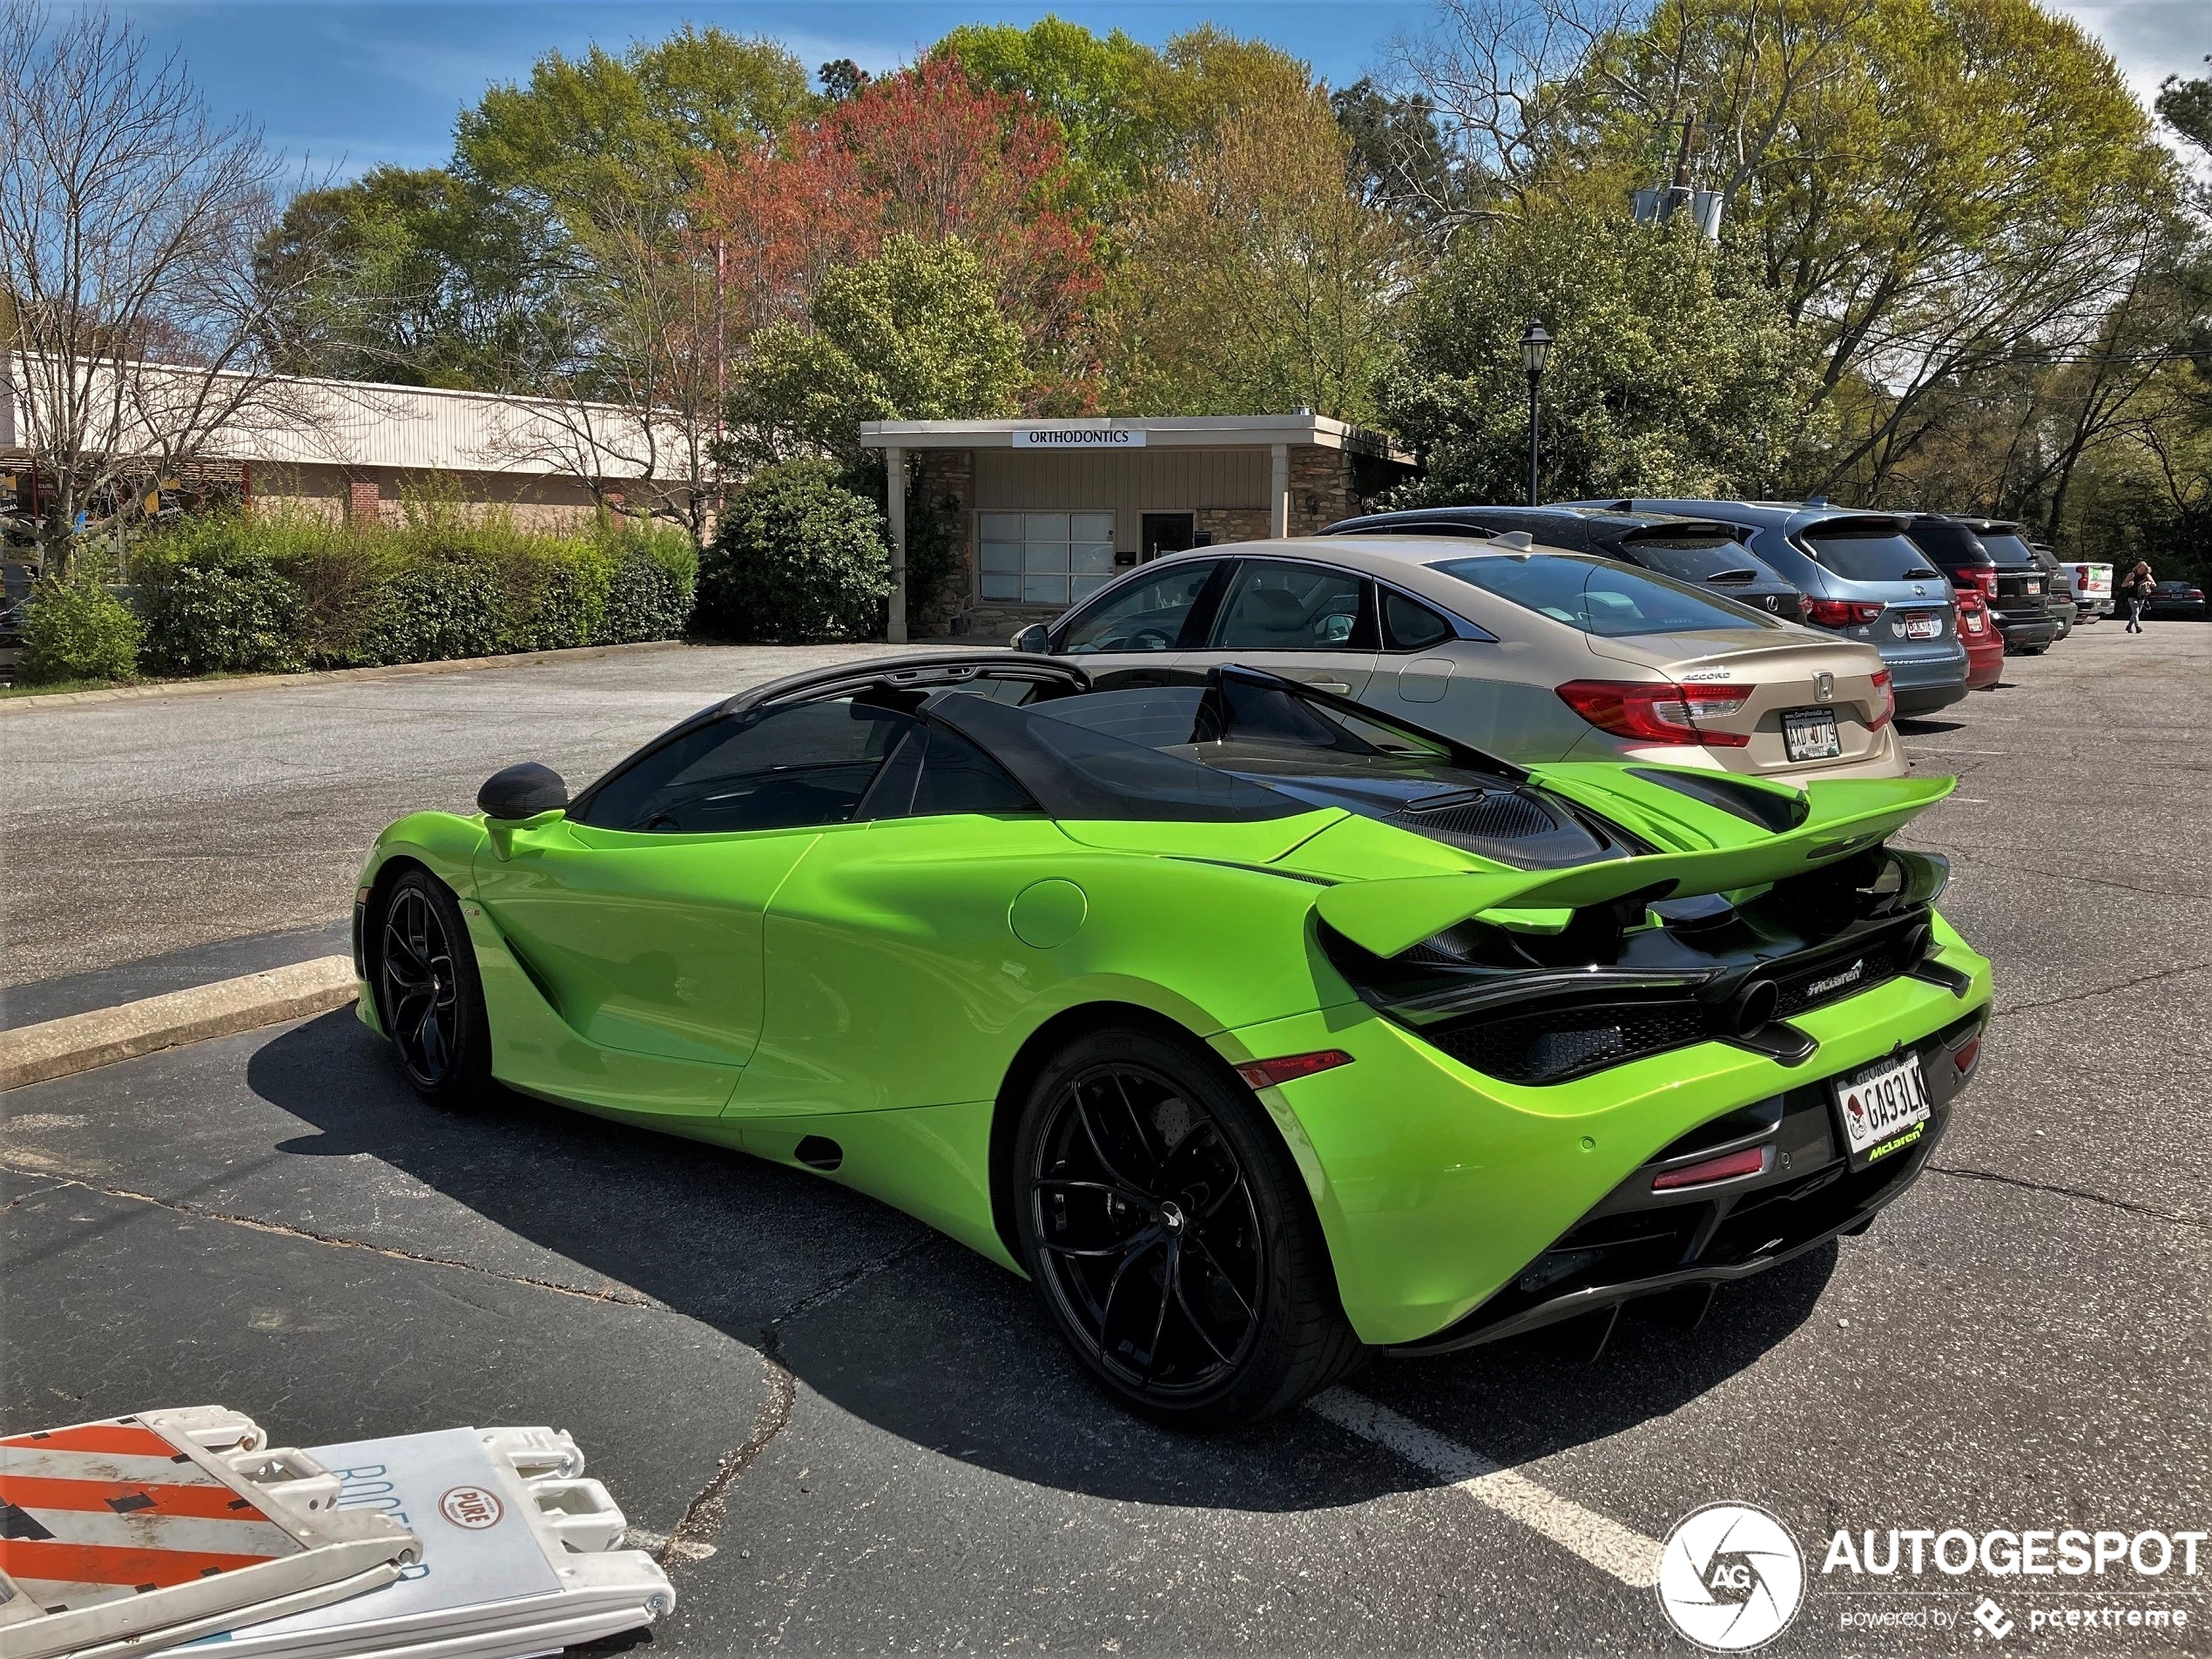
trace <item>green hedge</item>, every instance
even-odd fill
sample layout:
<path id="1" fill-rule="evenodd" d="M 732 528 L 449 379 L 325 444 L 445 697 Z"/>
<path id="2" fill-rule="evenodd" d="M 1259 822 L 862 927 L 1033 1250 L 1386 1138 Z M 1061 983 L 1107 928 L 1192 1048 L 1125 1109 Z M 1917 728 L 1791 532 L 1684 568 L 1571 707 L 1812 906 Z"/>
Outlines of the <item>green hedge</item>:
<path id="1" fill-rule="evenodd" d="M 145 664 L 157 673 L 190 674 L 403 663 L 674 637 L 687 625 L 697 574 L 697 556 L 682 533 L 604 520 L 580 535 L 529 534 L 496 517 L 472 523 L 443 514 L 399 528 L 340 526 L 305 515 L 213 516 L 185 521 L 134 550 L 132 571 L 145 624 Z"/>
<path id="2" fill-rule="evenodd" d="M 142 635 L 140 622 L 116 595 L 97 581 L 53 580 L 38 583 L 24 604 L 21 626 L 22 654 L 20 671 L 25 684 L 51 684 L 79 680 L 123 680 L 135 677 Z"/>

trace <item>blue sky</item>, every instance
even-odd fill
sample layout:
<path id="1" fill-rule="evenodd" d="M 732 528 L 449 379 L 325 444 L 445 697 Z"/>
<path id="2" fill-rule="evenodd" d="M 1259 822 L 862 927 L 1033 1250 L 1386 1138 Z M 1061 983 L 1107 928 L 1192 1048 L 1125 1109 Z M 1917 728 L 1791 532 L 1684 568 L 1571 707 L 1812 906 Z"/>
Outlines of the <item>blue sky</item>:
<path id="1" fill-rule="evenodd" d="M 285 0 L 248 4 L 127 3 L 119 4 L 158 42 L 179 48 L 217 110 L 258 119 L 273 142 L 293 157 L 351 173 L 383 162 L 432 166 L 446 159 L 454 114 L 490 83 L 519 78 L 545 50 L 576 52 L 595 39 L 610 47 L 664 35 L 685 19 L 781 38 L 809 65 L 846 56 L 874 71 L 896 64 L 961 21 L 1031 22 L 1049 10 L 1097 30 L 1118 26 L 1152 43 L 1207 19 L 1237 34 L 1259 36 L 1302 57 L 1339 85 L 1380 64 L 1392 36 L 1420 32 L 1432 11 L 1426 0 L 1272 0 L 1268 3 L 1193 3 L 1189 0 L 1091 5 L 886 4 L 828 0 L 805 4 L 536 4 L 473 0 L 467 3 L 351 4 Z M 2195 72 L 2212 43 L 2204 0 L 2119 0 L 2067 6 L 2107 41 L 2139 92 L 2148 96 L 2165 72 Z"/>

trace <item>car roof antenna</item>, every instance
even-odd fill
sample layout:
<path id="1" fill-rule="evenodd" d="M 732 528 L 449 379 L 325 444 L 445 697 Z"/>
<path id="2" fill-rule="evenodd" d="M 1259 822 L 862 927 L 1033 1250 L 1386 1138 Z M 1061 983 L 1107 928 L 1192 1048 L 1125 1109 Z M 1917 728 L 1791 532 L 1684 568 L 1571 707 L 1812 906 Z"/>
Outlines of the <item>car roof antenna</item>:
<path id="1" fill-rule="evenodd" d="M 1533 536 L 1528 531 L 1515 530 L 1494 534 L 1492 539 L 1495 543 L 1517 551 L 1527 551 L 1533 544 Z"/>

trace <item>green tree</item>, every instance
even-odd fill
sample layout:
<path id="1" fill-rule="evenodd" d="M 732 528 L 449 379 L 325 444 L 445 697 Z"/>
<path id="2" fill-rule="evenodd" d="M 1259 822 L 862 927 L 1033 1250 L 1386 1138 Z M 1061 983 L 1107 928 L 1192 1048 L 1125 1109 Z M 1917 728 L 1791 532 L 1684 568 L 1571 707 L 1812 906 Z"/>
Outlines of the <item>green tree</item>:
<path id="1" fill-rule="evenodd" d="M 1210 414 L 1303 408 L 1354 421 L 1372 417 L 1373 384 L 1391 350 L 1391 301 L 1401 281 L 1406 241 L 1396 221 L 1366 200 L 1351 180 L 1352 143 L 1320 93 L 1307 92 L 1237 115 L 1131 201 L 1121 233 L 1126 256 L 1111 283 L 1107 311 L 1116 404 L 1143 413 Z"/>
<path id="2" fill-rule="evenodd" d="M 347 185 L 304 192 L 292 199 L 274 232 L 256 253 L 257 276 L 265 287 L 286 297 L 271 332 L 294 371 L 406 384 L 496 389 L 532 389 L 562 356 L 563 308 L 532 219 L 504 197 L 447 170 L 381 167 Z"/>
<path id="3" fill-rule="evenodd" d="M 598 222 L 612 203 L 647 198 L 675 207 L 696 185 L 702 155 L 728 159 L 774 136 L 816 105 L 804 67 L 789 51 L 773 41 L 686 25 L 658 44 L 634 45 L 619 58 L 594 45 L 579 59 L 550 52 L 534 65 L 528 84 L 495 86 L 455 124 L 455 163 L 460 172 L 488 187 L 536 202 L 550 218 L 579 233 Z"/>
<path id="4" fill-rule="evenodd" d="M 773 323 L 754 336 L 752 359 L 732 404 L 732 423 L 749 457 L 775 459 L 814 450 L 851 463 L 860 460 L 859 422 L 870 420 L 982 418 L 1015 414 L 1017 393 L 1026 380 L 1021 328 L 1001 314 L 976 255 L 957 239 L 932 243 L 893 234 L 876 258 L 827 272 L 809 304 L 807 327 Z"/>
<path id="5" fill-rule="evenodd" d="M 956 59 L 973 80 L 995 91 L 1026 98 L 1038 111 L 1056 122 L 1063 132 L 1081 201 L 1096 211 L 1109 206 L 1137 185 L 1148 167 L 1157 165 L 1168 147 L 1150 91 L 1164 67 L 1158 53 L 1117 29 L 1103 36 L 1050 15 L 1025 29 L 1012 24 L 968 24 L 956 28 L 932 46 L 930 57 Z"/>
<path id="6" fill-rule="evenodd" d="M 1464 235 L 1409 302 L 1404 360 L 1385 381 L 1381 401 L 1391 429 L 1425 455 L 1427 475 L 1406 491 L 1406 503 L 1519 502 L 1527 493 L 1527 391 L 1518 342 L 1530 316 L 1542 320 L 1556 341 L 1544 379 L 1541 490 L 1546 497 L 1767 494 L 1789 476 L 1820 432 L 1807 429 L 1802 414 L 1817 381 L 1817 341 L 1791 324 L 1753 261 L 1710 246 L 1687 227 L 1639 227 L 1617 217 L 1561 211 L 1501 221 L 1486 233 Z"/>

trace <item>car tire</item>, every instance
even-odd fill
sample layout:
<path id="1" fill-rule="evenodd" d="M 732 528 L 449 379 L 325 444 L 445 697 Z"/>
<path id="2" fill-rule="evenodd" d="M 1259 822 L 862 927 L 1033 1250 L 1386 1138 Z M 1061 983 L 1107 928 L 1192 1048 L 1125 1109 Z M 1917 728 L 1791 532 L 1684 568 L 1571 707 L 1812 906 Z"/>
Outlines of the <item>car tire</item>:
<path id="1" fill-rule="evenodd" d="M 464 919 L 451 891 L 425 870 L 404 872 L 385 892 L 371 935 L 376 1011 L 407 1082 L 428 1103 L 447 1109 L 466 1109 L 481 1103 L 491 1086 L 491 1047 L 481 979 Z"/>
<path id="2" fill-rule="evenodd" d="M 1352 1372 L 1366 1354 L 1342 1311 L 1332 1259 L 1312 1202 L 1284 1140 L 1251 1090 L 1204 1045 L 1140 1027 L 1097 1029 L 1072 1040 L 1042 1069 L 1024 1101 L 1015 1155 L 1016 1230 L 1023 1263 L 1060 1333 L 1106 1392 L 1124 1406 L 1168 1426 L 1193 1432 L 1233 1427 L 1282 1411 Z"/>

